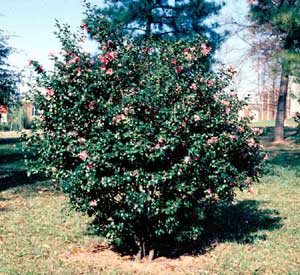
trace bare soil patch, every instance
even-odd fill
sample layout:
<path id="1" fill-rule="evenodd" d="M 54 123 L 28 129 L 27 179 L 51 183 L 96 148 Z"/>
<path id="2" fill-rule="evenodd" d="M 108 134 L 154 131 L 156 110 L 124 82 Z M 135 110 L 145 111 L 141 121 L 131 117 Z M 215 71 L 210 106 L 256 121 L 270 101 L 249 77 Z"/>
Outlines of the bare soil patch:
<path id="1" fill-rule="evenodd" d="M 29 134 L 32 132 L 29 130 L 25 130 L 23 131 L 0 131 L 0 139 L 3 138 L 7 139 L 8 138 L 19 138 L 21 137 L 21 133 L 24 132 L 28 135 Z"/>
<path id="2" fill-rule="evenodd" d="M 146 258 L 140 261 L 135 261 L 131 256 L 122 256 L 111 249 L 107 246 L 102 244 L 95 244 L 90 247 L 85 249 L 80 248 L 76 248 L 72 251 L 64 255 L 63 256 L 63 260 L 71 264 L 77 263 L 77 264 L 91 267 L 101 273 L 98 274 L 109 273 L 117 270 L 119 274 L 145 274 L 150 275 L 155 274 L 160 275 L 175 274 L 173 275 L 194 274 L 199 274 L 199 272 L 204 271 L 204 267 L 209 263 L 209 254 L 193 256 L 188 255 L 184 255 L 174 259 L 164 257 L 160 257 L 150 261 Z"/>

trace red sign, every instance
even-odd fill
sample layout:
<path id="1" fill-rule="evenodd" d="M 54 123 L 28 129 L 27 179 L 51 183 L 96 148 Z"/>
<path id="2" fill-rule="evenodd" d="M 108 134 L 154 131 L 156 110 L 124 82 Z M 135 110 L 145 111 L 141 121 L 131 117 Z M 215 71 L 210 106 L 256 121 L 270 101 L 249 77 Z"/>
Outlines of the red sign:
<path id="1" fill-rule="evenodd" d="M 7 114 L 8 112 L 8 107 L 4 105 L 0 105 L 0 113 L 3 114 Z"/>

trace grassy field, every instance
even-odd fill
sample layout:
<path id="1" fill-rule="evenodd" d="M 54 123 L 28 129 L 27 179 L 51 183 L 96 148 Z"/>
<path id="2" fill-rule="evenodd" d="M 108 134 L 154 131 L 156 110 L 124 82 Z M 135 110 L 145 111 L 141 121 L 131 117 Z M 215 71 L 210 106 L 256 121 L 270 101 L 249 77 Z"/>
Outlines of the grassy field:
<path id="1" fill-rule="evenodd" d="M 22 160 L 21 143 L 16 139 L 0 139 L 0 274 L 10 275 L 63 274 L 204 274 L 300 274 L 300 145 L 296 143 L 295 133 L 291 132 L 288 144 L 274 146 L 268 142 L 268 130 L 264 142 L 270 155 L 270 170 L 255 187 L 255 193 L 238 193 L 236 204 L 229 206 L 222 206 L 214 215 L 214 223 L 210 224 L 210 231 L 196 256 L 187 254 L 172 258 L 160 257 L 151 262 L 133 262 L 127 257 L 122 257 L 104 246 L 99 238 L 87 234 L 88 219 L 69 209 L 67 200 L 54 184 L 46 181 L 39 181 L 27 178 Z"/>
<path id="2" fill-rule="evenodd" d="M 252 126 L 257 127 L 274 127 L 275 125 L 275 120 L 263 120 L 259 121 L 253 121 L 251 124 Z M 297 124 L 293 118 L 290 118 L 285 120 L 285 126 L 288 127 L 297 127 Z"/>

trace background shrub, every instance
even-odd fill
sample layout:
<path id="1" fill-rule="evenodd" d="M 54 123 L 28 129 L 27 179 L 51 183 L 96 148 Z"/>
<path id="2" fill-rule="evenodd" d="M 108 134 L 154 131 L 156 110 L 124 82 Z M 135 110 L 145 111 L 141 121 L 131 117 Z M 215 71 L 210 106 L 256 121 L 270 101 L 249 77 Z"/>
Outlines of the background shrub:
<path id="1" fill-rule="evenodd" d="M 103 25 L 97 38 L 100 42 L 98 55 L 91 55 L 81 49 L 82 36 L 71 34 L 66 26 L 59 26 L 58 36 L 62 43 L 62 52 L 58 55 L 52 55 L 55 70 L 46 73 L 37 61 L 31 62 L 38 75 L 35 93 L 35 105 L 41 112 L 41 119 L 37 121 L 33 135 L 28 140 L 28 149 L 38 157 L 31 161 L 32 173 L 44 172 L 60 182 L 72 205 L 78 210 L 95 217 L 94 225 L 97 231 L 118 245 L 127 244 L 134 252 L 138 247 L 142 255 L 151 249 L 155 249 L 162 240 L 180 242 L 199 238 L 202 231 L 201 222 L 204 213 L 203 202 L 215 200 L 233 200 L 236 188 L 245 189 L 257 178 L 262 158 L 257 141 L 258 132 L 248 126 L 248 120 L 239 118 L 238 113 L 243 104 L 233 92 L 228 89 L 233 72 L 232 67 L 217 74 L 210 72 L 208 58 L 210 48 L 200 37 L 191 41 L 126 41 L 107 33 L 108 22 L 103 17 Z"/>

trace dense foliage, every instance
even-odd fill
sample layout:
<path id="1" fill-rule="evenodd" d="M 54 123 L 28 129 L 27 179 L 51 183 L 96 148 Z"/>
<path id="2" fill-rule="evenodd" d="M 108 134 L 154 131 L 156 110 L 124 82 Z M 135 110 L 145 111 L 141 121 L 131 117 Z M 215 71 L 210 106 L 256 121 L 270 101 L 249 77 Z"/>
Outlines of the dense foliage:
<path id="1" fill-rule="evenodd" d="M 28 139 L 28 148 L 38 157 L 31 163 L 33 172 L 44 172 L 60 182 L 64 191 L 68 194 L 72 205 L 78 210 L 95 217 L 95 228 L 103 235 L 117 244 L 129 244 L 133 249 L 139 247 L 142 253 L 157 247 L 162 239 L 178 241 L 198 239 L 202 230 L 200 221 L 203 217 L 203 202 L 213 200 L 233 200 L 236 188 L 247 189 L 251 186 L 251 181 L 257 179 L 263 157 L 257 139 L 258 131 L 249 127 L 247 119 L 239 119 L 238 112 L 243 104 L 234 93 L 227 88 L 234 73 L 232 67 L 217 74 L 208 71 L 209 45 L 199 37 L 191 42 L 179 40 L 175 42 L 150 40 L 140 42 L 118 39 L 107 33 L 108 21 L 102 18 L 99 52 L 95 57 L 81 49 L 80 38 L 70 33 L 67 27 L 60 27 L 58 34 L 64 48 L 59 55 L 52 55 L 55 71 L 47 73 L 35 60 L 32 64 L 39 75 L 35 92 L 35 101 L 41 115 L 32 136 Z"/>

